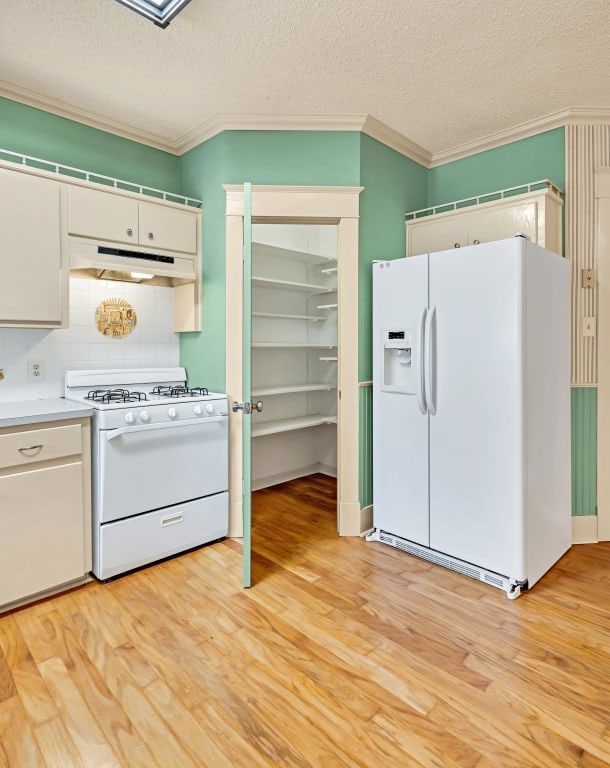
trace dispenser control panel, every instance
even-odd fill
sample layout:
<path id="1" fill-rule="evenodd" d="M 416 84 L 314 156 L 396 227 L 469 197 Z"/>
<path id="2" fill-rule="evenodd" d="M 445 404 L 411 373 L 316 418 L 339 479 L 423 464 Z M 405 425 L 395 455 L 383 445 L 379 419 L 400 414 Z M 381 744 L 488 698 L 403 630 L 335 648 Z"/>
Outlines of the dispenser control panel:
<path id="1" fill-rule="evenodd" d="M 382 391 L 410 394 L 416 394 L 414 367 L 413 331 L 410 329 L 392 328 L 382 330 L 383 368 Z"/>

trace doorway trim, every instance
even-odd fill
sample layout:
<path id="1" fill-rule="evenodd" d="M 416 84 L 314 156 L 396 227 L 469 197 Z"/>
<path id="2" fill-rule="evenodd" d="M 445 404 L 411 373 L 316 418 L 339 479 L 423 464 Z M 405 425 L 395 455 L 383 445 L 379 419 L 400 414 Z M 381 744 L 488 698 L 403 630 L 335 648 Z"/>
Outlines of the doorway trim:
<path id="1" fill-rule="evenodd" d="M 337 479 L 337 530 L 341 536 L 357 536 L 371 526 L 367 513 L 361 510 L 359 496 L 359 411 L 358 346 L 359 196 L 364 187 L 333 187 L 252 185 L 252 218 L 258 223 L 293 223 L 336 224 L 338 229 L 338 341 L 340 350 L 338 368 Z M 223 185 L 226 195 L 226 385 L 229 402 L 241 401 L 242 384 L 243 300 L 243 185 Z M 229 472 L 229 536 L 241 537 L 243 533 L 242 470 L 242 416 L 231 414 L 229 420 L 230 467 Z"/>
<path id="2" fill-rule="evenodd" d="M 594 212 L 595 230 L 594 239 L 598 281 L 598 325 L 597 340 L 598 362 L 597 417 L 597 540 L 602 541 L 610 540 L 610 481 L 607 470 L 610 460 L 610 356 L 606 353 L 610 348 L 610 220 L 607 214 L 610 209 L 610 167 L 602 167 L 595 170 L 595 208 Z M 602 215 L 602 204 L 605 209 Z"/>

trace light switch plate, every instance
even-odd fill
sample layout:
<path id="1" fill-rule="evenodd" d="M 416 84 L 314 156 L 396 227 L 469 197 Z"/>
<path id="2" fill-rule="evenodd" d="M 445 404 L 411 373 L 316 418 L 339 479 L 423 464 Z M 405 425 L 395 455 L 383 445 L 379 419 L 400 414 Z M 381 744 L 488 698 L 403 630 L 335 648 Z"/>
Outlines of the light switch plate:
<path id="1" fill-rule="evenodd" d="M 583 337 L 595 337 L 596 325 L 596 317 L 583 317 L 582 326 L 582 331 Z"/>

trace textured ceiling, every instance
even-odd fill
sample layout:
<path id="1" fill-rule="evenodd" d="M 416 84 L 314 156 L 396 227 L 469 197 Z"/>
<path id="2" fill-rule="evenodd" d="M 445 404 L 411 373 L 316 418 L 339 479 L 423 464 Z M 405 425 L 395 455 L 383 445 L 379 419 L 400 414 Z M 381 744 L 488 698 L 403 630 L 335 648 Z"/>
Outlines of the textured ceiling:
<path id="1" fill-rule="evenodd" d="M 360 115 L 370 113 L 434 154 L 566 107 L 610 107 L 610 0 L 259 0 L 193 0 L 165 31 L 111 0 L 0 0 L 0 80 L 174 142 L 215 115 Z"/>

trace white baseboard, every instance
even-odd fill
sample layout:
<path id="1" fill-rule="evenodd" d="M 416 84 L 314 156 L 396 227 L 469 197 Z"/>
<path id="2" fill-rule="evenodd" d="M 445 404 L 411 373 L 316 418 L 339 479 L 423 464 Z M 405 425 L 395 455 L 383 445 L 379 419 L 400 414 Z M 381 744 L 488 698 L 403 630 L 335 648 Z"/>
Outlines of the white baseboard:
<path id="1" fill-rule="evenodd" d="M 336 477 L 336 468 L 321 463 L 317 463 L 265 477 L 253 480 L 252 487 L 253 491 L 259 490 L 313 474 L 319 473 L 332 477 Z"/>
<path id="2" fill-rule="evenodd" d="M 370 505 L 365 507 L 361 507 L 360 513 L 361 527 L 361 531 L 360 536 L 363 537 L 373 529 L 373 507 L 374 506 Z"/>
<path id="3" fill-rule="evenodd" d="M 598 521 L 597 516 L 572 516 L 572 544 L 598 543 Z"/>

